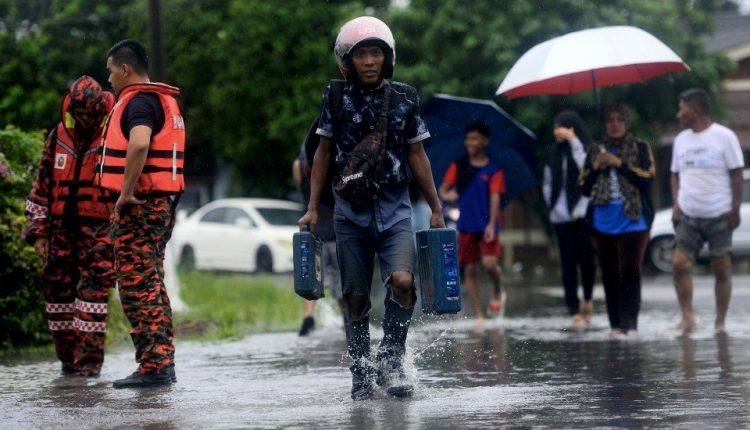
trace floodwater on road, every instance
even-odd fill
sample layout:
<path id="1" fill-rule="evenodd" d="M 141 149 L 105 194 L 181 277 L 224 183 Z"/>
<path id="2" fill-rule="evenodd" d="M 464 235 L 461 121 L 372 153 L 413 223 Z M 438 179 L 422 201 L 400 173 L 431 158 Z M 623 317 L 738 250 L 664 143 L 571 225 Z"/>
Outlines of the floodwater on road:
<path id="1" fill-rule="evenodd" d="M 687 337 L 668 329 L 679 319 L 671 278 L 645 278 L 639 338 L 609 340 L 600 285 L 595 292 L 597 313 L 591 330 L 568 332 L 561 287 L 512 288 L 505 317 L 491 321 L 483 333 L 475 333 L 471 320 L 419 316 L 409 335 L 409 374 L 418 383 L 414 398 L 393 399 L 380 392 L 375 399 L 356 403 L 349 399 L 350 380 L 341 325 L 335 316 L 306 339 L 291 333 L 253 335 L 241 340 L 220 342 L 177 342 L 177 384 L 164 388 L 113 390 L 110 383 L 134 370 L 132 350 L 124 349 L 108 353 L 102 375 L 94 380 L 59 377 L 59 364 L 49 357 L 0 361 L 0 428 L 93 428 L 154 429 L 209 428 L 481 428 L 508 427 L 561 428 L 750 428 L 750 275 L 734 275 L 735 288 L 725 336 L 713 334 L 714 300 L 712 278 L 696 277 L 695 307 L 702 327 Z M 373 348 L 382 332 L 373 324 Z"/>

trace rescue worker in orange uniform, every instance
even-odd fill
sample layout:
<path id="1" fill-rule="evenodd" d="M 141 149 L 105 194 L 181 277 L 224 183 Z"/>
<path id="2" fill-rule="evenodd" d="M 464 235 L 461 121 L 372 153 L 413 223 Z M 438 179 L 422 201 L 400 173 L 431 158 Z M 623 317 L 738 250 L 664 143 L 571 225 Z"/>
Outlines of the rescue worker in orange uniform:
<path id="1" fill-rule="evenodd" d="M 114 95 L 101 89 L 99 83 L 85 74 L 73 83 L 62 104 L 62 120 L 50 133 L 46 141 L 37 179 L 28 197 L 25 213 L 30 222 L 24 236 L 45 262 L 42 274 L 49 327 L 64 375 L 98 376 L 103 362 L 109 288 L 114 288 L 113 248 L 109 228 L 109 210 L 114 205 L 117 196 L 94 185 L 94 175 L 104 122 L 114 103 Z"/>
<path id="2" fill-rule="evenodd" d="M 164 281 L 163 263 L 165 250 L 174 225 L 174 211 L 179 195 L 184 189 L 183 168 L 184 162 L 185 126 L 181 110 L 175 98 L 180 93 L 179 89 L 162 83 L 150 83 L 148 75 L 148 63 L 145 49 L 139 41 L 124 40 L 114 45 L 107 54 L 109 81 L 119 98 L 107 121 L 98 170 L 98 184 L 119 195 L 112 214 L 115 260 L 120 296 L 124 312 L 132 325 L 131 336 L 135 345 L 138 369 L 126 378 L 114 381 L 113 388 L 133 388 L 175 383 L 172 312 Z"/>

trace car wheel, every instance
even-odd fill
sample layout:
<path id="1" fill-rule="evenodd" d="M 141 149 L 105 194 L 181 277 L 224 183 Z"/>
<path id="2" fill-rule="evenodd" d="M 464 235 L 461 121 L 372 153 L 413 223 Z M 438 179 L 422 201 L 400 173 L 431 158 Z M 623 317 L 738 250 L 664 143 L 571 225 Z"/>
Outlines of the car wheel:
<path id="1" fill-rule="evenodd" d="M 188 271 L 195 269 L 195 257 L 193 248 L 188 245 L 183 247 L 182 251 L 180 255 L 179 266 L 180 269 Z"/>
<path id="2" fill-rule="evenodd" d="M 652 240 L 649 246 L 648 261 L 652 267 L 661 272 L 668 273 L 672 273 L 672 260 L 674 248 L 674 236 L 661 236 Z"/>
<path id="3" fill-rule="evenodd" d="M 256 256 L 256 269 L 258 272 L 269 273 L 273 272 L 273 258 L 271 252 L 269 248 L 265 246 L 261 246 L 258 250 Z"/>

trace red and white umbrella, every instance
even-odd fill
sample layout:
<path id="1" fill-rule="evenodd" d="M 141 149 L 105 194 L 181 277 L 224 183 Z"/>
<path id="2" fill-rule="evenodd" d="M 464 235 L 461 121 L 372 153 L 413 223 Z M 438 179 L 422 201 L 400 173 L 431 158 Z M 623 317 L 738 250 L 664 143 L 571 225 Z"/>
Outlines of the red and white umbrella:
<path id="1" fill-rule="evenodd" d="M 683 60 L 667 46 L 655 37 L 642 29 L 630 26 L 611 26 L 584 30 L 560 36 L 537 45 L 525 53 L 513 66 L 495 93 L 512 98 L 525 96 L 557 94 L 563 95 L 572 94 L 592 89 L 628 83 L 640 83 L 661 75 L 690 70 Z"/>

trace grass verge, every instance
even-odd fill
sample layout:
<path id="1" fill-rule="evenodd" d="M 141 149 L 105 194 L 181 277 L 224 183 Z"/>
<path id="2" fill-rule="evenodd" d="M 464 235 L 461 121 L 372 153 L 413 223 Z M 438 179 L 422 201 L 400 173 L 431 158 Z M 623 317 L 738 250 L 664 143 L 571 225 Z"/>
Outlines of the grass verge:
<path id="1" fill-rule="evenodd" d="M 251 333 L 293 330 L 301 319 L 302 307 L 300 298 L 295 294 L 291 285 L 277 285 L 272 279 L 241 274 L 189 271 L 182 271 L 178 274 L 180 282 L 180 297 L 187 306 L 187 311 L 177 312 L 173 315 L 176 335 L 179 339 L 208 340 L 241 337 Z M 110 300 L 107 343 L 116 345 L 130 343 L 130 325 L 124 314 L 118 297 L 112 293 Z"/>
<path id="2" fill-rule="evenodd" d="M 190 271 L 179 273 L 180 285 L 180 296 L 188 308 L 186 312 L 175 314 L 176 329 L 181 337 L 208 339 L 214 339 L 243 336 L 250 333 L 293 330 L 301 319 L 302 306 L 300 298 L 295 294 L 291 285 L 277 285 L 271 279 L 240 274 L 232 274 Z"/>
<path id="3" fill-rule="evenodd" d="M 180 297 L 187 306 L 187 311 L 174 313 L 175 336 L 182 340 L 210 340 L 242 337 L 252 333 L 295 330 L 302 319 L 302 303 L 300 298 L 294 293 L 290 278 L 287 285 L 275 283 L 272 279 L 243 274 L 189 271 L 179 273 L 180 285 Z M 107 332 L 107 345 L 118 347 L 131 345 L 130 332 L 131 325 L 124 314 L 116 289 L 110 290 Z M 19 348 L 0 352 L 0 358 L 45 355 L 54 355 L 54 349 L 51 343 L 47 345 Z"/>

